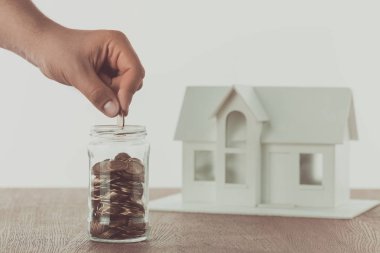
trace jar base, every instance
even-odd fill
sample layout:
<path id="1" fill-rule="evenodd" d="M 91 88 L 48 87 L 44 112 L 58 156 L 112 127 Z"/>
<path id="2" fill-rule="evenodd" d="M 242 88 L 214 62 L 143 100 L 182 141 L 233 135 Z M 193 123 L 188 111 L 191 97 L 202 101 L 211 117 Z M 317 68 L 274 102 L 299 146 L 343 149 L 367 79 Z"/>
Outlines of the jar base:
<path id="1" fill-rule="evenodd" d="M 90 240 L 92 241 L 106 243 L 134 243 L 144 241 L 148 239 L 148 236 L 144 236 L 136 238 L 125 239 L 121 240 L 105 239 L 98 238 L 90 236 Z"/>

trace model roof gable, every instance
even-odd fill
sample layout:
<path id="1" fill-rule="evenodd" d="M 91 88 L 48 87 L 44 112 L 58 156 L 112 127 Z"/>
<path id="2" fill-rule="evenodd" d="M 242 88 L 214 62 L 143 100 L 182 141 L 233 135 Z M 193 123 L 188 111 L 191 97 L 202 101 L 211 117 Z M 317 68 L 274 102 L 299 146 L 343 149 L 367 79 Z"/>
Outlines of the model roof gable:
<path id="1" fill-rule="evenodd" d="M 260 100 L 252 87 L 248 86 L 239 85 L 235 85 L 230 88 L 230 89 L 225 96 L 221 100 L 218 105 L 215 109 L 210 116 L 212 117 L 217 116 L 217 115 L 225 106 L 228 100 L 231 96 L 236 95 L 240 97 L 246 105 L 252 114 L 258 121 L 263 122 L 268 121 L 269 119 L 260 101 Z"/>
<path id="2" fill-rule="evenodd" d="M 289 143 L 312 144 L 335 144 L 344 142 L 344 132 L 348 127 L 349 139 L 354 140 L 358 138 L 353 100 L 351 90 L 347 88 L 318 88 L 284 87 L 263 87 L 235 86 L 231 87 L 188 87 L 185 96 L 176 132 L 175 139 L 186 141 L 216 141 L 216 119 L 209 116 L 217 114 L 232 91 L 236 92 L 245 102 L 257 119 L 265 122 L 261 139 L 262 143 Z"/>

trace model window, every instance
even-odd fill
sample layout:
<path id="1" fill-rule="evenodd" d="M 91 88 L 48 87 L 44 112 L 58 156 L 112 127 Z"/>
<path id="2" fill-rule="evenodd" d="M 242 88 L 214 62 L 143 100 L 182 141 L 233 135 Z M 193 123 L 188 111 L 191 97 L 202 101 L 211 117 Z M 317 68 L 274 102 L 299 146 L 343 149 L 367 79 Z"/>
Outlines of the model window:
<path id="1" fill-rule="evenodd" d="M 215 180 L 214 169 L 214 165 L 213 152 L 211 151 L 195 151 L 194 158 L 194 165 L 195 169 L 194 174 L 194 180 L 197 181 L 213 181 Z"/>
<path id="2" fill-rule="evenodd" d="M 236 111 L 232 111 L 234 112 L 229 113 L 227 117 L 226 124 L 226 147 L 235 148 L 244 148 L 246 144 L 246 119 L 244 115 L 240 112 Z"/>
<path id="3" fill-rule="evenodd" d="M 303 185 L 322 185 L 323 177 L 323 155 L 318 153 L 313 154 L 309 154 L 301 153 L 300 156 L 300 184 Z"/>
<path id="4" fill-rule="evenodd" d="M 246 158 L 245 154 L 226 154 L 225 160 L 226 166 L 226 170 L 225 183 L 232 184 L 245 184 L 246 182 Z"/>

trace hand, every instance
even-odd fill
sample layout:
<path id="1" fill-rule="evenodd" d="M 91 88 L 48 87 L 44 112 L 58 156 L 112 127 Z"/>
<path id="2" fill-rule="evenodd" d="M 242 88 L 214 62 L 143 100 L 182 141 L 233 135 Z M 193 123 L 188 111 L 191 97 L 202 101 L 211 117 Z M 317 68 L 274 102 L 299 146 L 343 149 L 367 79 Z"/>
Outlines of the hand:
<path id="1" fill-rule="evenodd" d="M 69 29 L 58 24 L 41 13 L 31 1 L 17 0 L 0 0 L 0 24 L 7 24 L 0 26 L 0 47 L 13 51 L 40 68 L 46 76 L 63 84 L 74 86 L 79 90 L 101 111 L 109 117 L 113 117 L 122 112 L 126 116 L 134 93 L 141 88 L 144 75 L 144 69 L 126 36 L 122 32 L 105 30 L 89 31 Z"/>
<path id="2" fill-rule="evenodd" d="M 63 84 L 70 85 L 76 88 L 84 94 L 93 104 L 97 108 L 109 117 L 113 117 L 122 112 L 127 115 L 133 94 L 142 87 L 142 81 L 144 77 L 144 69 L 126 36 L 122 33 L 117 31 L 103 30 L 89 31 L 68 29 L 63 27 L 55 27 L 43 34 L 40 42 L 35 48 L 35 52 L 32 57 L 34 62 L 47 77 Z"/>

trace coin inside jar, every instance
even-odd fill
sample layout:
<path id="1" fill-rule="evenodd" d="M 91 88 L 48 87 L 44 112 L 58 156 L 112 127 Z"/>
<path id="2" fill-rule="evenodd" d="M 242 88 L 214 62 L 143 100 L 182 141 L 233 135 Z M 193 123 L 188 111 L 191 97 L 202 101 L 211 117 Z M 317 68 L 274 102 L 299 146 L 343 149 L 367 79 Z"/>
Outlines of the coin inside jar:
<path id="1" fill-rule="evenodd" d="M 91 171 L 93 176 L 91 183 L 91 190 L 92 220 L 90 224 L 90 232 L 92 236 L 103 239 L 111 239 L 120 240 L 139 237 L 146 232 L 147 226 L 145 220 L 145 207 L 141 199 L 144 192 L 143 182 L 144 180 L 144 165 L 141 160 L 132 157 L 126 153 L 120 153 L 115 156 L 113 160 L 108 159 L 94 164 Z"/>
<path id="2" fill-rule="evenodd" d="M 119 153 L 119 154 L 115 156 L 115 160 L 117 160 L 124 161 L 124 162 L 128 161 L 129 158 L 131 158 L 130 155 L 129 155 L 126 153 Z"/>
<path id="3" fill-rule="evenodd" d="M 128 167 L 126 169 L 128 173 L 134 174 L 136 174 L 134 175 L 143 173 L 144 169 L 144 166 L 139 159 L 134 158 L 130 158 L 128 161 Z"/>

